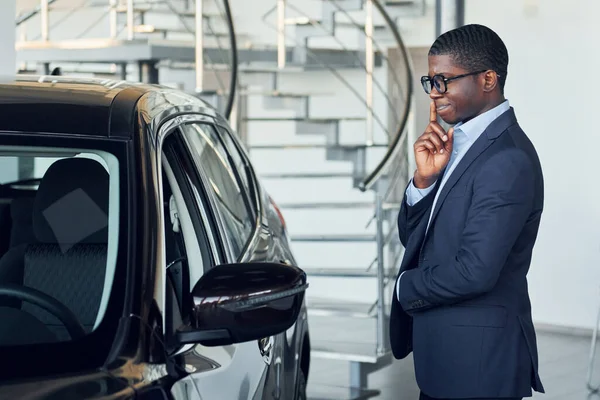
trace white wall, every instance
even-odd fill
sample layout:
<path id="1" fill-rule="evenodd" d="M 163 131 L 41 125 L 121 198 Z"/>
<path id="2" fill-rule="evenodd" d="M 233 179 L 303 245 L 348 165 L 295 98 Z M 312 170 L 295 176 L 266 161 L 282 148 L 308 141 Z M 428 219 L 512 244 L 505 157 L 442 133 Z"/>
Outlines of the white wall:
<path id="1" fill-rule="evenodd" d="M 14 45 L 15 41 L 15 23 L 16 5 L 15 0 L 0 0 L 0 8 L 2 11 L 0 14 L 0 39 L 0 77 L 11 76 L 15 74 L 15 68 L 16 58 Z"/>
<path id="2" fill-rule="evenodd" d="M 493 12 L 488 1 L 468 0 L 466 4 L 466 23 L 480 23 L 494 29 L 506 43 L 510 58 L 506 94 L 516 111 L 520 124 L 535 144 L 541 160 L 545 178 L 545 208 L 529 278 L 534 316 L 536 322 L 574 327 L 592 327 L 600 298 L 600 188 L 598 184 L 598 163 L 595 149 L 600 133 L 597 127 L 597 119 L 600 101 L 589 77 L 600 71 L 600 54 L 598 50 L 600 3 L 596 0 L 551 1 L 543 0 L 513 0 L 493 1 Z"/>

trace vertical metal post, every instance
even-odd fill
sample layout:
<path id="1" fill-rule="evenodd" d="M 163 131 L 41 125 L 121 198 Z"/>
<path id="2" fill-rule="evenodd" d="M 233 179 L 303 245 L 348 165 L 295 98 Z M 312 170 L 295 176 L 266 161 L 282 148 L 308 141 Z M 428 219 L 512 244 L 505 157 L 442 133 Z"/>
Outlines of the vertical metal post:
<path id="1" fill-rule="evenodd" d="M 127 36 L 128 40 L 133 40 L 134 38 L 134 0 L 127 0 L 127 14 L 126 12 L 127 20 Z"/>
<path id="2" fill-rule="evenodd" d="M 593 365 L 594 367 L 596 349 L 600 319 L 600 306 L 597 312 L 597 316 L 596 323 L 593 330 L 592 338 L 591 347 L 589 355 L 589 359 L 587 375 L 587 387 L 590 392 L 595 393 L 599 391 L 600 387 L 598 386 L 594 386 L 592 382 L 593 376 Z"/>
<path id="3" fill-rule="evenodd" d="M 42 41 L 49 41 L 49 4 L 48 0 L 41 0 L 40 4 L 41 24 L 41 35 Z"/>
<path id="4" fill-rule="evenodd" d="M 127 80 L 127 63 L 121 63 L 120 66 L 120 79 L 123 80 Z"/>
<path id="5" fill-rule="evenodd" d="M 366 145 L 369 146 L 373 145 L 374 141 L 373 126 L 373 75 L 374 63 L 373 40 L 373 4 L 372 0 L 367 0 L 365 5 L 366 15 L 365 28 L 366 44 L 365 49 L 366 89 L 366 103 L 367 107 L 366 126 Z"/>
<path id="6" fill-rule="evenodd" d="M 378 291 L 377 312 L 377 350 L 378 354 L 383 354 L 385 345 L 385 327 L 384 292 L 385 286 L 384 277 L 385 273 L 384 262 L 384 255 L 385 237 L 383 229 L 384 216 L 383 205 L 383 197 L 381 187 L 381 182 L 379 182 L 376 189 L 376 232 L 377 254 L 377 287 Z"/>
<path id="7" fill-rule="evenodd" d="M 354 389 L 364 389 L 368 387 L 368 374 L 366 369 L 362 363 L 356 361 L 352 361 L 350 364 L 350 387 Z"/>
<path id="8" fill-rule="evenodd" d="M 435 27 L 435 38 L 439 37 L 442 33 L 442 0 L 436 0 L 435 11 L 435 22 L 436 20 Z"/>
<path id="9" fill-rule="evenodd" d="M 418 134 L 416 127 L 415 114 L 416 114 L 415 109 L 416 107 L 415 102 L 414 95 L 412 95 L 411 106 L 408 116 L 407 124 L 406 125 L 407 133 L 406 137 L 409 144 L 413 143 L 417 140 Z M 412 148 L 411 144 L 410 146 L 406 146 L 407 150 L 407 177 L 411 178 L 416 168 L 416 162 Z"/>
<path id="10" fill-rule="evenodd" d="M 117 14 L 118 0 L 109 0 L 109 14 L 110 34 L 111 39 L 115 39 L 117 35 Z"/>
<path id="11" fill-rule="evenodd" d="M 277 0 L 277 33 L 278 37 L 277 44 L 277 56 L 278 68 L 284 68 L 286 63 L 285 33 L 285 0 Z"/>
<path id="12" fill-rule="evenodd" d="M 436 0 L 436 38 L 445 32 L 464 25 L 465 17 L 465 0 Z"/>
<path id="13" fill-rule="evenodd" d="M 156 61 L 149 60 L 145 61 L 138 61 L 139 71 L 138 69 L 139 77 L 139 81 L 143 83 L 154 84 L 159 84 L 159 72 L 156 66 Z"/>
<path id="14" fill-rule="evenodd" d="M 239 115 L 238 113 L 239 95 L 237 92 L 235 95 L 234 101 L 232 105 L 229 121 L 230 121 L 230 125 L 233 131 L 237 133 L 238 125 L 238 121 Z"/>
<path id="15" fill-rule="evenodd" d="M 465 0 L 456 0 L 456 8 L 455 21 L 456 27 L 461 27 L 461 26 L 465 25 Z"/>
<path id="16" fill-rule="evenodd" d="M 203 0 L 196 0 L 195 7 L 195 62 L 196 74 L 195 72 L 196 80 L 196 92 L 202 92 L 203 90 L 204 69 L 203 50 Z"/>

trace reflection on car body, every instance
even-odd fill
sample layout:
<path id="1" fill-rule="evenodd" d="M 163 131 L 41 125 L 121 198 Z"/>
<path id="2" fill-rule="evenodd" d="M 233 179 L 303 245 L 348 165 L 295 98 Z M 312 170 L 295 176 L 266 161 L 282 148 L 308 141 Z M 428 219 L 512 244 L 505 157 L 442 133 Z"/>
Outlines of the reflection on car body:
<path id="1" fill-rule="evenodd" d="M 223 117 L 204 102 L 178 91 L 154 86 L 62 78 L 22 77 L 0 86 L 0 98 L 4 113 L 0 120 L 0 359 L 4 360 L 0 377 L 0 398 L 55 399 L 79 398 L 226 399 L 305 399 L 310 360 L 310 345 L 304 298 L 307 283 L 305 273 L 296 266 L 286 235 L 283 217 L 257 179 L 245 151 Z"/>

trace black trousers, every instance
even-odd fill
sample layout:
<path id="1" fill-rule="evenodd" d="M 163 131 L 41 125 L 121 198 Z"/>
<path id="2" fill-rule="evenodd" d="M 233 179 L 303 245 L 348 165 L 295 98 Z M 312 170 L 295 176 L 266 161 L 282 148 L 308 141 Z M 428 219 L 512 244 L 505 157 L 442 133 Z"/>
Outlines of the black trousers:
<path id="1" fill-rule="evenodd" d="M 451 399 L 454 400 L 522 400 L 522 398 L 503 398 L 499 399 L 493 398 L 487 398 L 483 399 Z M 421 392 L 420 395 L 419 400 L 448 400 L 446 399 L 433 398 Z"/>

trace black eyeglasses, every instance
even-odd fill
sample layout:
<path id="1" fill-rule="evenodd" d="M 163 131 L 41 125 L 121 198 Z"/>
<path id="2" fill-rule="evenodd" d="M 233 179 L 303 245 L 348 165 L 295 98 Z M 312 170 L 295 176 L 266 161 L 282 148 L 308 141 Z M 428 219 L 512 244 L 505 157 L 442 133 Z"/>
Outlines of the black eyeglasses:
<path id="1" fill-rule="evenodd" d="M 447 83 L 454 80 L 469 76 L 480 74 L 488 70 L 482 70 L 480 71 L 474 72 L 458 75 L 453 77 L 447 78 L 440 74 L 434 75 L 431 79 L 429 76 L 425 76 L 421 77 L 421 83 L 426 93 L 430 94 L 433 87 L 441 94 L 445 93 L 447 90 Z"/>

